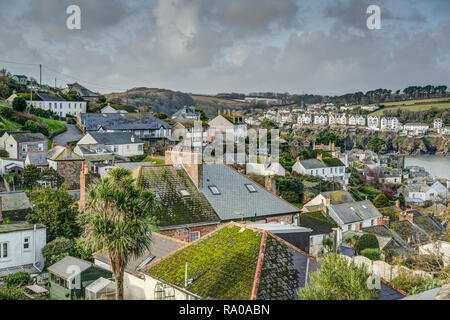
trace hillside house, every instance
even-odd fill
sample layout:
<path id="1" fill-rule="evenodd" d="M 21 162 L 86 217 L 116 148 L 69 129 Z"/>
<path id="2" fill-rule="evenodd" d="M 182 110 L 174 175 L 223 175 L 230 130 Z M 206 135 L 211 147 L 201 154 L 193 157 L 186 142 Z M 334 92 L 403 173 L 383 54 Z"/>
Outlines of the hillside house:
<path id="1" fill-rule="evenodd" d="M 76 82 L 72 84 L 67 84 L 67 88 L 63 89 L 64 94 L 65 93 L 69 93 L 71 91 L 75 91 L 81 97 L 85 100 L 93 102 L 94 102 L 98 101 L 99 95 L 95 93 L 83 86 Z"/>
<path id="2" fill-rule="evenodd" d="M 77 119 L 77 123 L 80 129 L 85 133 L 92 132 L 125 132 L 132 133 L 137 137 L 144 140 L 171 139 L 172 126 L 149 113 L 130 113 L 126 114 L 120 113 L 83 113 L 78 115 Z"/>
<path id="3" fill-rule="evenodd" d="M 27 104 L 39 109 L 48 110 L 52 111 L 59 116 L 64 117 L 68 115 L 75 116 L 82 113 L 85 113 L 87 109 L 87 102 L 77 95 L 59 95 L 51 93 L 38 93 L 34 95 L 33 100 L 27 99 Z"/>
<path id="4" fill-rule="evenodd" d="M 42 255 L 42 250 L 46 243 L 46 226 L 39 224 L 16 223 L 10 224 L 0 224 L 0 277 L 8 274 L 12 272 L 16 272 L 28 270 L 32 273 L 40 273 L 44 267 L 44 258 Z"/>
<path id="5" fill-rule="evenodd" d="M 3 136 L 4 145 L 4 149 L 9 153 L 9 157 L 13 159 L 24 160 L 29 152 L 40 152 L 48 150 L 48 145 L 47 140 L 42 133 L 20 132 L 6 132 Z"/>
<path id="6" fill-rule="evenodd" d="M 340 160 L 335 158 L 326 158 L 324 159 L 317 159 L 299 160 L 293 165 L 292 170 L 298 173 L 305 175 L 310 175 L 318 177 L 326 180 L 340 182 L 348 185 L 348 177 L 345 171 L 345 167 L 344 163 Z"/>
<path id="7" fill-rule="evenodd" d="M 13 222 L 22 222 L 26 220 L 26 216 L 32 212 L 32 206 L 28 198 L 27 194 L 23 191 L 10 191 L 8 192 L 0 192 L 0 219 L 6 219 Z"/>
<path id="8" fill-rule="evenodd" d="M 140 138 L 136 136 L 132 133 L 124 132 L 89 132 L 77 143 L 77 147 L 94 148 L 94 149 L 99 146 L 104 146 L 112 152 L 113 154 L 118 155 L 125 157 L 130 157 L 134 156 L 143 155 L 144 153 L 143 147 L 144 143 Z"/>
<path id="9" fill-rule="evenodd" d="M 344 232 L 350 230 L 358 231 L 365 227 L 374 226 L 378 224 L 378 219 L 382 218 L 382 214 L 378 210 L 370 201 L 366 200 L 366 201 L 351 202 L 342 204 L 329 205 L 327 215 L 336 222 L 341 228 Z"/>
<path id="10" fill-rule="evenodd" d="M 79 189 L 80 175 L 84 158 L 69 149 L 65 147 L 60 146 L 56 146 L 50 150 L 47 155 L 47 160 L 50 168 L 52 168 L 60 174 L 65 180 L 69 189 Z"/>
<path id="11" fill-rule="evenodd" d="M 201 112 L 197 111 L 196 111 L 194 106 L 184 106 L 184 107 L 173 114 L 170 119 L 176 122 L 183 122 L 200 121 Z"/>

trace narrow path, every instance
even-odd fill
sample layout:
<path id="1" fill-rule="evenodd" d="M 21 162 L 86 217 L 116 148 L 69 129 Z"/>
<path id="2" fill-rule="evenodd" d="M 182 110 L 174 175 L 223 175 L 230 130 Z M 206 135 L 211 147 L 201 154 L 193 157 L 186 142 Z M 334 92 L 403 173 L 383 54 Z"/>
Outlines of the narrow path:
<path id="1" fill-rule="evenodd" d="M 76 142 L 80 140 L 84 135 L 83 134 L 76 125 L 70 124 L 63 122 L 67 129 L 66 131 L 54 137 L 53 139 L 58 145 L 65 146 L 70 142 Z"/>

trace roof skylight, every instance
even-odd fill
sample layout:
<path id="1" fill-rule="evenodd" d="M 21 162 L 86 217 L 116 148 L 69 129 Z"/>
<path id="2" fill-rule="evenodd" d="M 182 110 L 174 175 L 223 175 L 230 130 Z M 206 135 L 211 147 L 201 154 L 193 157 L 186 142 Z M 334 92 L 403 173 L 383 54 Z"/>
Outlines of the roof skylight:
<path id="1" fill-rule="evenodd" d="M 218 188 L 216 187 L 218 186 L 211 185 L 209 186 L 208 187 L 214 196 L 215 195 L 219 195 L 221 194 Z"/>
<path id="2" fill-rule="evenodd" d="M 250 193 L 254 193 L 257 192 L 256 188 L 251 184 L 245 184 L 246 187 Z"/>

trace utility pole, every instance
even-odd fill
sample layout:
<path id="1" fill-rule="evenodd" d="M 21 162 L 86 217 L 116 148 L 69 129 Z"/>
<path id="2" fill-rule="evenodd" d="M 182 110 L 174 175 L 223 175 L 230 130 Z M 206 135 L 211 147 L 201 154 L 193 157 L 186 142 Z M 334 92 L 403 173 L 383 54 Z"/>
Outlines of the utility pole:
<path id="1" fill-rule="evenodd" d="M 40 83 L 39 84 L 41 88 L 42 85 L 42 64 L 38 65 L 40 66 Z"/>
<path id="2" fill-rule="evenodd" d="M 56 91 L 57 83 L 57 79 L 55 77 L 55 87 L 54 87 Z"/>
<path id="3" fill-rule="evenodd" d="M 126 95 L 126 105 L 128 105 L 128 90 L 127 88 Z"/>

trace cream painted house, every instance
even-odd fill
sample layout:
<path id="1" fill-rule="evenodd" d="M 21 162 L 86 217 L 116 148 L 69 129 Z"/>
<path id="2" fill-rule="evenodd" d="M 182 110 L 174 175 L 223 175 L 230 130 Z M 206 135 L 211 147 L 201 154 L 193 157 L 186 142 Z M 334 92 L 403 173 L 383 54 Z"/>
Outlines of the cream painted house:
<path id="1" fill-rule="evenodd" d="M 140 138 L 131 133 L 125 132 L 88 132 L 77 144 L 77 146 L 89 146 L 90 148 L 102 145 L 110 149 L 113 154 L 119 155 L 125 157 L 129 157 L 134 156 L 143 155 L 144 153 L 143 147 L 144 143 Z"/>

